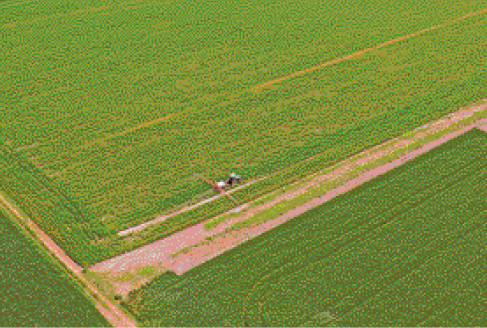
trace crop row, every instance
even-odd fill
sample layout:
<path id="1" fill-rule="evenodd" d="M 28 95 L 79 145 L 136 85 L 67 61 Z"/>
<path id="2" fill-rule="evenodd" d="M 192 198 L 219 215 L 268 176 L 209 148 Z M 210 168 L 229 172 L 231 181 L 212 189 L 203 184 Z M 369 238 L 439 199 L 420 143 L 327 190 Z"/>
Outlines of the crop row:
<path id="1" fill-rule="evenodd" d="M 260 282 L 260 288 L 253 291 L 254 300 L 265 298 L 266 306 L 254 311 L 254 318 L 259 319 L 259 312 L 272 314 L 271 322 L 278 326 L 300 325 L 301 321 L 315 314 L 314 309 L 326 309 L 341 316 L 391 284 L 400 277 L 417 269 L 418 265 L 444 249 L 448 249 L 448 245 L 455 242 L 471 230 L 476 230 L 485 223 L 481 216 L 474 218 L 479 209 L 485 208 L 485 193 L 477 194 L 483 180 L 477 179 L 475 184 L 469 181 L 456 185 L 456 189 L 472 187 L 468 192 L 464 192 L 461 199 L 451 197 L 455 192 L 442 193 L 437 199 L 423 203 L 418 207 L 397 217 L 387 225 L 360 237 L 349 247 L 337 248 L 323 245 L 322 258 L 309 263 L 307 259 L 297 261 L 264 282 Z M 279 301 L 293 293 L 296 300 L 303 292 L 300 288 L 303 284 L 312 291 L 307 291 L 305 300 L 299 300 L 309 305 L 305 308 L 294 309 Z M 473 199 L 466 212 L 460 205 L 468 199 Z M 294 315 L 288 318 L 280 315 L 294 311 Z M 273 296 L 262 297 L 262 293 Z M 264 324 L 258 321 L 252 325 Z M 248 303 L 256 305 L 251 299 Z M 350 263 L 354 263 L 353 268 L 349 267 Z M 311 288 L 325 284 L 320 288 Z M 485 179 L 486 173 L 480 178 Z M 333 251 L 332 256 L 326 255 Z M 328 292 L 329 288 L 334 292 Z"/>
<path id="2" fill-rule="evenodd" d="M 485 299 L 483 294 L 478 292 L 478 288 L 485 285 L 487 283 L 485 280 L 486 275 L 478 275 L 475 280 L 470 282 L 470 284 L 458 289 L 454 296 L 444 300 L 443 306 L 424 320 L 417 325 L 419 326 L 424 327 L 428 327 L 467 326 L 485 326 Z"/>
<path id="3" fill-rule="evenodd" d="M 424 265 L 419 266 L 394 284 L 386 287 L 380 294 L 370 298 L 362 305 L 343 317 L 343 324 L 352 325 L 359 322 L 364 325 L 402 325 L 415 326 L 430 315 L 442 310 L 452 299 L 456 299 L 456 295 L 469 289 L 477 293 L 481 291 L 480 287 L 485 278 L 483 260 L 487 252 L 486 247 L 481 242 L 486 236 L 485 220 L 484 225 L 479 229 L 451 240 L 453 246 L 447 249 L 431 249 L 431 252 L 440 253 L 441 257 L 435 254 L 425 261 Z M 461 311 L 467 315 L 470 311 L 462 306 Z M 478 299 L 476 306 L 485 309 Z M 482 322 L 476 322 L 486 324 L 485 316 Z M 462 322 L 467 324 L 468 319 Z M 455 323 L 460 325 L 461 320 Z M 468 325 L 472 325 L 472 320 Z"/>

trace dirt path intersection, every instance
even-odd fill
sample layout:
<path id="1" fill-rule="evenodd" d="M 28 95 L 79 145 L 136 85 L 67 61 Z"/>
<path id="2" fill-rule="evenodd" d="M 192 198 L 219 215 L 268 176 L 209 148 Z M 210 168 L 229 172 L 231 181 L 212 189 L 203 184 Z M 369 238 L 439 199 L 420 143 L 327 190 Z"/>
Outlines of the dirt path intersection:
<path id="1" fill-rule="evenodd" d="M 15 215 L 20 222 L 22 227 L 30 234 L 24 224 L 28 226 L 40 240 L 76 277 L 84 286 L 86 295 L 90 298 L 102 315 L 115 327 L 137 327 L 137 324 L 122 311 L 101 294 L 83 275 L 82 271 L 82 267 L 77 264 L 35 223 L 31 220 L 25 217 L 0 193 L 0 203 L 4 205 L 12 215 Z"/>

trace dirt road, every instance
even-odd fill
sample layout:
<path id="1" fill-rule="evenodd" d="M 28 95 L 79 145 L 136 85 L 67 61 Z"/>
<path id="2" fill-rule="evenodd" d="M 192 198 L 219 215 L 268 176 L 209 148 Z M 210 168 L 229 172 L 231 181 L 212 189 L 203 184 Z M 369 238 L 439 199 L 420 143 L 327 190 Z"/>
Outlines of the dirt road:
<path id="1" fill-rule="evenodd" d="M 25 217 L 0 193 L 0 201 L 10 212 L 11 214 L 16 215 L 25 231 L 24 225 L 27 225 L 39 238 L 42 242 L 58 259 L 62 261 L 65 265 L 86 288 L 85 292 L 90 297 L 97 308 L 108 321 L 109 322 L 116 327 L 137 327 L 136 323 L 117 307 L 115 306 L 107 299 L 88 281 L 84 277 L 82 273 L 82 267 L 77 264 L 35 223 L 31 220 Z M 96 295 L 98 299 L 97 299 L 92 295 Z"/>
<path id="2" fill-rule="evenodd" d="M 296 190 L 291 190 L 263 204 L 245 210 L 236 216 L 210 230 L 205 230 L 205 222 L 196 225 L 163 239 L 130 252 L 99 263 L 89 269 L 93 271 L 117 273 L 138 269 L 147 266 L 163 267 L 181 274 L 202 263 L 240 244 L 246 240 L 265 232 L 310 209 L 321 204 L 338 195 L 345 192 L 366 181 L 409 160 L 450 139 L 472 128 L 476 125 L 487 129 L 487 124 L 485 120 L 460 129 L 437 140 L 390 163 L 369 171 L 357 178 L 351 179 L 339 187 L 328 192 L 322 197 L 316 199 L 272 220 L 251 228 L 246 227 L 225 234 L 226 229 L 237 223 L 247 219 L 273 206 L 279 206 L 279 202 L 293 198 L 306 191 L 308 187 L 340 177 L 345 177 L 357 167 L 370 162 L 384 155 L 407 145 L 437 131 L 444 129 L 461 120 L 469 117 L 476 111 L 487 109 L 487 104 L 460 110 L 435 122 L 431 122 L 417 129 L 426 128 L 427 132 L 418 131 L 414 136 L 408 139 L 400 138 L 387 147 L 377 150 L 381 145 L 376 146 L 364 152 L 351 162 L 347 160 L 345 165 L 337 165 L 337 168 L 326 174 L 317 176 L 306 184 Z M 136 282 L 123 284 L 124 294 L 130 289 L 130 284 L 135 288 Z M 171 255 L 179 252 L 185 249 L 189 251 L 185 253 L 181 252 L 174 259 Z M 212 236 L 212 240 L 207 239 Z"/>

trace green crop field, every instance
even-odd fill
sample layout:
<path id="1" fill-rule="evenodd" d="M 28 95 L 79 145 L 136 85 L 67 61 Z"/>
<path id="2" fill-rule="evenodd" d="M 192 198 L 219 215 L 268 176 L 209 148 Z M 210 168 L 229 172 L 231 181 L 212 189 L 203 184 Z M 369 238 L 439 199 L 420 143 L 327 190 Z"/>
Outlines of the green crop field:
<path id="1" fill-rule="evenodd" d="M 487 175 L 487 133 L 474 129 L 334 199 L 179 276 L 172 273 L 164 274 L 139 290 L 132 292 L 125 306 L 146 326 L 485 326 L 487 322 L 485 259 L 487 252 L 487 190 L 485 186 Z"/>
<path id="2" fill-rule="evenodd" d="M 260 106 L 414 106 L 428 104 L 456 104 L 478 99 L 481 92 L 484 96 L 487 29 L 484 14 L 387 47 L 370 54 L 268 88 L 255 95 L 251 89 L 257 85 L 390 40 L 447 22 L 487 7 L 486 0 L 470 0 L 455 2 L 445 0 L 414 2 L 403 0 L 295 1 L 247 0 L 241 1 L 177 0 L 160 1 L 152 0 L 66 0 L 22 1 L 8 1 L 0 7 L 0 52 L 5 54 L 0 60 L 1 107 L 12 105 L 17 106 L 102 105 L 117 108 L 122 105 L 138 105 L 171 107 Z"/>
<path id="3" fill-rule="evenodd" d="M 0 52 L 7 54 L 0 59 L 0 188 L 45 230 L 81 265 L 87 266 L 155 240 L 232 208 L 234 204 L 224 197 L 216 200 L 210 209 L 202 208 L 176 216 L 135 236 L 117 237 L 118 232 L 208 197 L 209 186 L 194 178 L 195 173 L 215 181 L 236 170 L 247 183 L 265 176 L 273 176 L 234 193 L 239 202 L 247 202 L 374 145 L 392 138 L 452 111 L 460 106 L 485 97 L 487 23 L 487 1 L 471 0 L 458 3 L 444 0 L 419 4 L 402 0 L 387 2 L 356 0 L 345 2 L 307 1 L 227 1 L 216 3 L 205 0 L 186 1 L 118 0 L 97 1 L 47 0 L 43 1 L 9 1 L 0 5 Z M 249 90 L 262 83 L 440 24 L 441 27 L 322 69 L 254 91 Z M 148 105 L 130 109 L 121 105 Z M 477 14 L 458 20 L 473 11 Z M 66 110 L 67 105 L 79 107 Z"/>
<path id="4" fill-rule="evenodd" d="M 32 327 L 36 326 L 49 327 L 106 327 L 110 325 L 67 274 L 61 269 L 59 265 L 54 263 L 50 255 L 21 231 L 5 214 L 0 207 L 0 294 L 0 326 L 7 327 Z"/>
<path id="5" fill-rule="evenodd" d="M 241 202 L 248 201 L 372 146 L 397 136 L 451 111 L 449 108 L 418 108 L 414 109 L 329 109 L 297 109 L 293 110 L 269 109 L 265 113 L 254 110 L 199 110 L 167 112 L 162 110 L 46 109 L 7 109 L 1 112 L 0 135 L 0 188 L 48 233 L 80 264 L 86 266 L 165 236 L 234 206 L 227 198 L 221 198 L 214 202 L 213 212 L 194 211 L 175 216 L 148 230 L 145 236 L 122 238 L 116 234 L 121 230 L 142 223 L 164 213 L 172 212 L 187 201 L 197 202 L 211 188 L 193 176 L 196 172 L 213 180 L 219 179 L 232 171 L 238 171 L 248 182 L 272 173 L 269 178 L 238 191 L 234 196 Z"/>

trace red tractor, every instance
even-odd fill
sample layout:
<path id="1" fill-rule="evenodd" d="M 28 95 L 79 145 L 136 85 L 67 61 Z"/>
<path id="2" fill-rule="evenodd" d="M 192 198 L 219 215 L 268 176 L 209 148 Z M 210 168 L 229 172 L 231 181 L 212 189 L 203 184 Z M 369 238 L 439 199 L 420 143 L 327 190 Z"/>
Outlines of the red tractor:
<path id="1" fill-rule="evenodd" d="M 238 204 L 238 202 L 225 191 L 225 187 L 231 186 L 236 183 L 240 183 L 241 182 L 241 178 L 240 176 L 235 174 L 236 173 L 231 173 L 229 179 L 226 181 L 228 182 L 220 181 L 215 184 L 208 180 L 202 177 L 200 177 L 200 178 L 211 186 L 216 190 L 223 194 L 230 199 L 235 203 Z"/>

